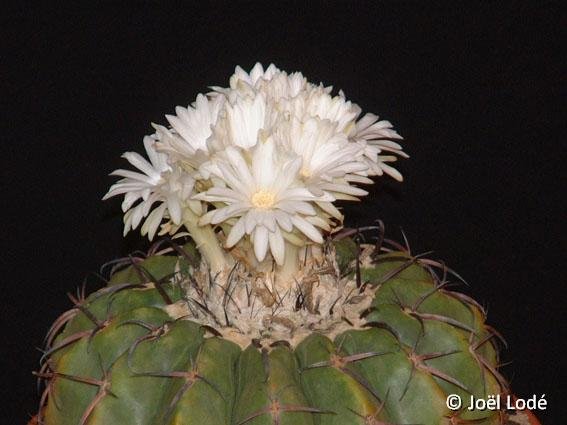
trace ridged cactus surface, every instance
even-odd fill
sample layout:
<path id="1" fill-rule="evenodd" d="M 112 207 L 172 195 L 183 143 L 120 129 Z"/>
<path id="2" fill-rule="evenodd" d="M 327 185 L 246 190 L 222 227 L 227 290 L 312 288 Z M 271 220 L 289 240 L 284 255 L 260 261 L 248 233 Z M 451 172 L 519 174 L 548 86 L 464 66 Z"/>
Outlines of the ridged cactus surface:
<path id="1" fill-rule="evenodd" d="M 245 424 L 318 425 L 391 424 L 498 424 L 503 422 L 502 412 L 480 411 L 450 411 L 446 405 L 447 394 L 459 394 L 463 400 L 507 392 L 506 384 L 497 371 L 498 359 L 494 331 L 486 325 L 483 309 L 466 296 L 449 290 L 443 277 L 432 272 L 433 262 L 414 257 L 405 251 L 381 253 L 354 271 L 352 241 L 346 239 L 337 243 L 338 263 L 343 273 L 352 273 L 362 284 L 376 288 L 371 306 L 360 312 L 364 324 L 330 338 L 323 333 L 314 332 L 295 346 L 284 340 L 270 342 L 252 340 L 246 348 L 223 337 L 223 328 L 200 325 L 189 317 L 177 316 L 175 306 L 184 303 L 185 292 L 172 275 L 192 273 L 190 256 L 158 255 L 139 261 L 114 274 L 106 287 L 87 297 L 72 297 L 75 307 L 60 317 L 51 330 L 43 368 L 38 375 L 46 381 L 41 418 L 45 425 L 236 425 Z"/>

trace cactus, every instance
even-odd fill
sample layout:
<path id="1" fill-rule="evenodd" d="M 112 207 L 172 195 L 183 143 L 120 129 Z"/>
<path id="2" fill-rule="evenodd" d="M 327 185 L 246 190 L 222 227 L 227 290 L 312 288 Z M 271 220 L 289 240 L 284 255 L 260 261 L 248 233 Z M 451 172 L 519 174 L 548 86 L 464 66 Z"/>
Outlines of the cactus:
<path id="1" fill-rule="evenodd" d="M 217 327 L 202 324 L 185 316 L 187 305 L 211 315 L 204 303 L 186 298 L 184 286 L 195 272 L 188 253 L 190 246 L 175 246 L 174 255 L 153 255 L 146 258 L 129 258 L 130 265 L 113 274 L 106 287 L 84 298 L 84 294 L 70 297 L 75 306 L 58 319 L 48 335 L 49 348 L 45 355 L 44 369 L 37 374 L 48 381 L 42 403 L 48 400 L 42 415 L 45 424 L 223 424 L 400 424 L 501 423 L 501 412 L 473 411 L 453 412 L 446 407 L 447 394 L 459 394 L 465 401 L 472 395 L 479 397 L 507 392 L 507 384 L 498 372 L 497 333 L 485 324 L 485 313 L 478 304 L 462 294 L 448 290 L 447 271 L 442 264 L 411 254 L 406 250 L 395 251 L 362 245 L 357 259 L 357 246 L 350 238 L 335 242 L 343 268 L 333 267 L 337 281 L 361 282 L 335 304 L 333 312 L 325 312 L 336 321 L 330 328 L 316 331 L 305 330 L 296 345 L 290 342 L 298 338 L 289 330 L 287 339 L 280 339 L 280 334 L 260 340 L 251 339 L 248 346 L 231 341 L 222 317 L 216 317 Z M 350 305 L 360 318 L 356 325 L 341 314 L 350 312 Z M 372 294 L 370 304 L 362 310 L 359 306 L 368 304 L 359 295 Z M 295 304 L 301 304 L 301 294 Z"/>
<path id="2" fill-rule="evenodd" d="M 340 95 L 332 97 L 328 88 L 307 83 L 303 76 L 257 65 L 248 75 L 238 67 L 228 89 L 216 88 L 207 96 L 200 95 L 191 107 L 176 109 L 177 116 L 167 116 L 172 128 L 156 126 L 156 133 L 143 139 L 150 162 L 131 152 L 123 156 L 144 173 L 116 170 L 122 179 L 112 187 L 105 198 L 124 194 L 125 231 L 141 226 L 142 235 L 169 235 L 154 244 L 147 255 L 114 261 L 104 287 L 86 297 L 84 288 L 70 298 L 74 306 L 55 321 L 47 336 L 47 346 L 37 376 L 45 385 L 37 421 L 46 425 L 192 425 L 292 424 L 297 425 L 408 424 L 502 424 L 505 412 L 466 409 L 468 399 L 508 393 L 508 385 L 498 371 L 498 333 L 485 323 L 484 309 L 467 296 L 450 290 L 450 277 L 459 277 L 442 263 L 412 254 L 408 248 L 384 238 L 384 225 L 355 230 L 342 228 L 343 216 L 333 204 L 336 199 L 355 200 L 367 193 L 354 185 L 372 183 L 369 177 L 387 174 L 401 181 L 401 175 L 387 163 L 404 154 L 390 123 L 369 113 L 357 121 L 360 109 Z M 455 394 L 463 400 L 462 408 L 450 410 L 446 397 Z M 378 229 L 377 243 L 366 243 L 362 236 Z"/>

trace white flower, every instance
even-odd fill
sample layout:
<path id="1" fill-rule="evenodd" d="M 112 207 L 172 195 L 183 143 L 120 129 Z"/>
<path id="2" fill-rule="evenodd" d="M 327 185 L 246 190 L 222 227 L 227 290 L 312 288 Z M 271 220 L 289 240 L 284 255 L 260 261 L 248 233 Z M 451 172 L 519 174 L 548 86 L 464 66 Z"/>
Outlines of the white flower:
<path id="1" fill-rule="evenodd" d="M 238 98 L 234 104 L 227 103 L 226 108 L 226 117 L 229 141 L 232 145 L 247 149 L 256 145 L 259 131 L 265 128 L 266 124 L 266 100 L 261 93 L 252 98 Z"/>
<path id="2" fill-rule="evenodd" d="M 215 187 L 195 196 L 196 199 L 225 205 L 206 213 L 201 220 L 202 224 L 218 224 L 234 217 L 238 218 L 227 236 L 226 244 L 227 248 L 232 247 L 246 235 L 251 235 L 257 261 L 263 261 L 269 248 L 277 264 L 283 264 L 284 256 L 284 239 L 281 231 L 291 233 L 294 227 L 300 232 L 315 243 L 323 243 L 321 232 L 315 227 L 319 222 L 315 226 L 305 216 L 315 216 L 316 212 L 310 202 L 317 201 L 331 202 L 333 198 L 327 194 L 316 196 L 305 188 L 296 186 L 297 178 L 301 165 L 301 158 L 283 160 L 278 158 L 273 139 L 269 139 L 264 142 L 257 144 L 252 151 L 249 164 L 240 150 L 230 146 L 226 151 L 227 162 L 218 163 L 226 187 Z"/>
<path id="3" fill-rule="evenodd" d="M 281 71 L 271 63 L 265 71 L 261 63 L 256 63 L 249 74 L 239 66 L 236 66 L 234 74 L 229 78 L 229 87 L 227 88 L 216 86 L 209 87 L 214 91 L 209 95 L 216 96 L 221 94 L 230 100 L 233 103 L 238 96 L 253 96 L 256 91 L 257 85 L 260 81 L 270 81 L 274 75 L 281 73 Z"/>
<path id="4" fill-rule="evenodd" d="M 278 101 L 283 98 L 292 98 L 296 96 L 308 86 L 306 78 L 299 72 L 295 72 L 288 75 L 285 71 L 278 69 L 274 64 L 270 64 L 265 71 L 260 63 L 256 63 L 249 74 L 237 65 L 235 72 L 230 78 L 230 87 L 226 88 L 215 86 L 211 87 L 214 91 L 209 95 L 213 96 L 224 95 L 231 103 L 235 102 L 238 97 L 254 97 L 255 93 L 262 92 L 269 100 Z"/>
<path id="5" fill-rule="evenodd" d="M 357 122 L 352 132 L 351 139 L 360 144 L 364 147 L 364 158 L 369 168 L 369 175 L 376 175 L 381 176 L 384 172 L 399 181 L 403 180 L 402 175 L 394 168 L 385 163 L 397 161 L 396 155 L 406 158 L 410 157 L 403 150 L 402 146 L 390 139 L 399 140 L 403 139 L 393 128 L 392 124 L 388 121 L 384 120 L 379 121 L 379 117 L 373 113 L 368 113 Z M 379 155 L 383 152 L 396 154 L 394 155 Z"/>
<path id="6" fill-rule="evenodd" d="M 240 66 L 236 66 L 234 75 L 230 79 L 229 85 L 231 89 L 236 89 L 243 83 L 245 83 L 253 88 L 260 79 L 269 80 L 273 77 L 276 73 L 281 72 L 274 64 L 270 64 L 265 72 L 261 63 L 256 63 L 250 72 L 251 73 L 246 73 Z"/>
<path id="7" fill-rule="evenodd" d="M 269 79 L 261 79 L 255 84 L 255 88 L 265 94 L 269 98 L 277 102 L 283 99 L 289 99 L 298 96 L 307 86 L 307 80 L 301 73 L 296 72 L 289 75 L 284 71 L 278 71 Z"/>
<path id="8" fill-rule="evenodd" d="M 320 87 L 315 87 L 310 92 L 306 102 L 306 111 L 309 115 L 318 117 L 322 119 L 327 119 L 337 124 L 337 131 L 347 132 L 349 126 L 360 113 L 360 108 L 355 104 L 346 100 L 342 91 L 336 96 L 331 96 L 326 88 Z"/>
<path id="9" fill-rule="evenodd" d="M 258 62 L 249 73 L 237 66 L 227 88 L 215 87 L 207 95 L 199 94 L 194 102 L 186 108 L 177 106 L 174 115 L 166 115 L 170 127 L 154 125 L 156 133 L 143 139 L 149 161 L 130 151 L 123 156 L 141 172 L 118 170 L 111 174 L 123 177 L 112 186 L 104 199 L 123 194 L 125 232 L 138 227 L 145 217 L 141 231 L 152 239 L 161 223 L 163 231 L 181 229 L 186 212 L 193 216 L 185 225 L 196 239 L 202 229 L 193 225 L 197 218 L 201 227 L 221 224 L 227 247 L 231 248 L 244 239 L 252 243 L 256 258 L 262 262 L 270 252 L 277 264 L 283 264 L 285 239 L 294 244 L 323 243 L 323 232 L 330 232 L 342 222 L 343 216 L 333 203 L 337 199 L 354 201 L 368 193 L 357 185 L 374 183 L 369 177 L 387 174 L 401 181 L 402 175 L 389 164 L 399 157 L 407 157 L 397 140 L 401 139 L 388 121 L 381 120 L 374 114 L 361 115 L 361 108 L 347 99 L 342 91 L 333 96 L 332 87 L 312 84 L 299 72 L 289 74 L 272 64 L 265 69 Z"/>
<path id="10" fill-rule="evenodd" d="M 225 98 L 221 96 L 214 97 L 210 99 L 200 93 L 193 104 L 185 108 L 178 106 L 175 110 L 177 115 L 165 115 L 173 130 L 158 125 L 154 125 L 158 142 L 156 143 L 158 151 L 167 153 L 170 162 L 179 161 L 195 169 L 208 159 L 207 139 L 212 135 L 212 126 L 217 122 L 219 114 L 225 104 Z"/>
<path id="11" fill-rule="evenodd" d="M 341 183 L 338 179 L 342 179 L 348 174 L 365 171 L 368 167 L 360 158 L 362 154 L 362 149 L 360 145 L 354 143 L 350 143 L 345 134 L 337 131 L 338 124 L 326 119 L 308 117 L 303 123 L 293 116 L 288 125 L 281 127 L 276 133 L 281 139 L 286 148 L 302 158 L 302 167 L 300 173 L 301 178 L 308 189 L 317 196 L 321 196 L 324 191 L 332 192 L 337 198 L 343 195 L 364 196 L 367 192 L 348 184 L 348 182 Z"/>
<path id="12" fill-rule="evenodd" d="M 125 225 L 124 234 L 138 226 L 143 218 L 148 216 L 142 227 L 142 234 L 147 234 L 152 239 L 164 217 L 169 217 L 175 225 L 179 225 L 182 220 L 183 209 L 193 190 L 194 180 L 190 175 L 178 168 L 172 168 L 167 162 L 167 155 L 156 151 L 155 146 L 156 136 L 146 136 L 143 141 L 150 163 L 136 152 L 127 152 L 122 155 L 130 164 L 139 169 L 142 173 L 121 169 L 116 170 L 110 174 L 124 177 L 113 185 L 103 198 L 104 200 L 114 196 L 125 194 L 121 209 L 125 212 L 124 221 Z M 152 207 L 157 201 L 161 204 L 149 214 Z M 138 200 L 142 201 L 133 207 Z"/>
<path id="13" fill-rule="evenodd" d="M 269 134 L 265 129 L 271 126 L 272 119 L 276 117 L 269 107 L 263 94 L 259 93 L 253 97 L 236 97 L 232 103 L 227 100 L 222 114 L 219 118 L 207 143 L 207 147 L 209 154 L 207 160 L 202 162 L 199 167 L 199 175 L 208 180 L 212 175 L 221 175 L 217 163 L 226 159 L 226 148 L 231 147 L 238 147 L 248 150 L 256 145 L 262 136 Z"/>

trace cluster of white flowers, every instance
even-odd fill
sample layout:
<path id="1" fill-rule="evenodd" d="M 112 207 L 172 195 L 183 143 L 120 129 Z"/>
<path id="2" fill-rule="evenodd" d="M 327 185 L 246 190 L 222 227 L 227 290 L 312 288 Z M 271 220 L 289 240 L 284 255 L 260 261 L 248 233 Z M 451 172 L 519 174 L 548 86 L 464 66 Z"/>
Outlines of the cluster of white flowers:
<path id="1" fill-rule="evenodd" d="M 296 245 L 323 242 L 323 234 L 332 230 L 342 219 L 341 212 L 332 204 L 336 200 L 355 200 L 368 193 L 355 185 L 372 183 L 371 177 L 386 174 L 401 181 L 402 175 L 388 164 L 396 160 L 396 156 L 407 156 L 394 140 L 401 139 L 388 121 L 381 120 L 374 114 L 361 115 L 360 107 L 346 100 L 343 93 L 332 95 L 332 87 L 312 84 L 299 72 L 289 74 L 271 65 L 266 69 L 257 63 L 249 74 L 237 66 L 228 88 L 215 87 L 206 95 L 199 94 L 195 102 L 186 108 L 177 107 L 174 115 L 166 115 L 170 128 L 154 125 L 156 133 L 143 139 L 149 162 L 137 153 L 125 152 L 124 157 L 141 172 L 117 170 L 111 174 L 123 177 L 110 188 L 104 199 L 124 194 L 125 233 L 137 227 L 145 217 L 141 231 L 152 239 L 162 224 L 162 232 L 174 232 L 183 225 L 187 215 L 196 216 L 200 226 L 221 226 L 226 235 L 225 248 L 231 248 L 243 240 L 251 241 L 257 261 L 263 261 L 269 251 L 278 265 L 284 262 L 286 240 Z"/>

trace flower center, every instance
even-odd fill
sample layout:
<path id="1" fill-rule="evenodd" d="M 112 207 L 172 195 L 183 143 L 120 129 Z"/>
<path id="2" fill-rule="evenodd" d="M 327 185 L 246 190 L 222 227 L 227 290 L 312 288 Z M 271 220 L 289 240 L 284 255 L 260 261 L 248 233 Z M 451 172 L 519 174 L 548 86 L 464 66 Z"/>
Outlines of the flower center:
<path id="1" fill-rule="evenodd" d="M 262 189 L 252 195 L 251 201 L 254 207 L 264 209 L 270 208 L 274 205 L 275 201 L 275 196 L 272 192 Z"/>
<path id="2" fill-rule="evenodd" d="M 307 178 L 311 177 L 311 172 L 308 168 L 304 167 L 300 170 L 300 174 L 303 178 Z"/>

